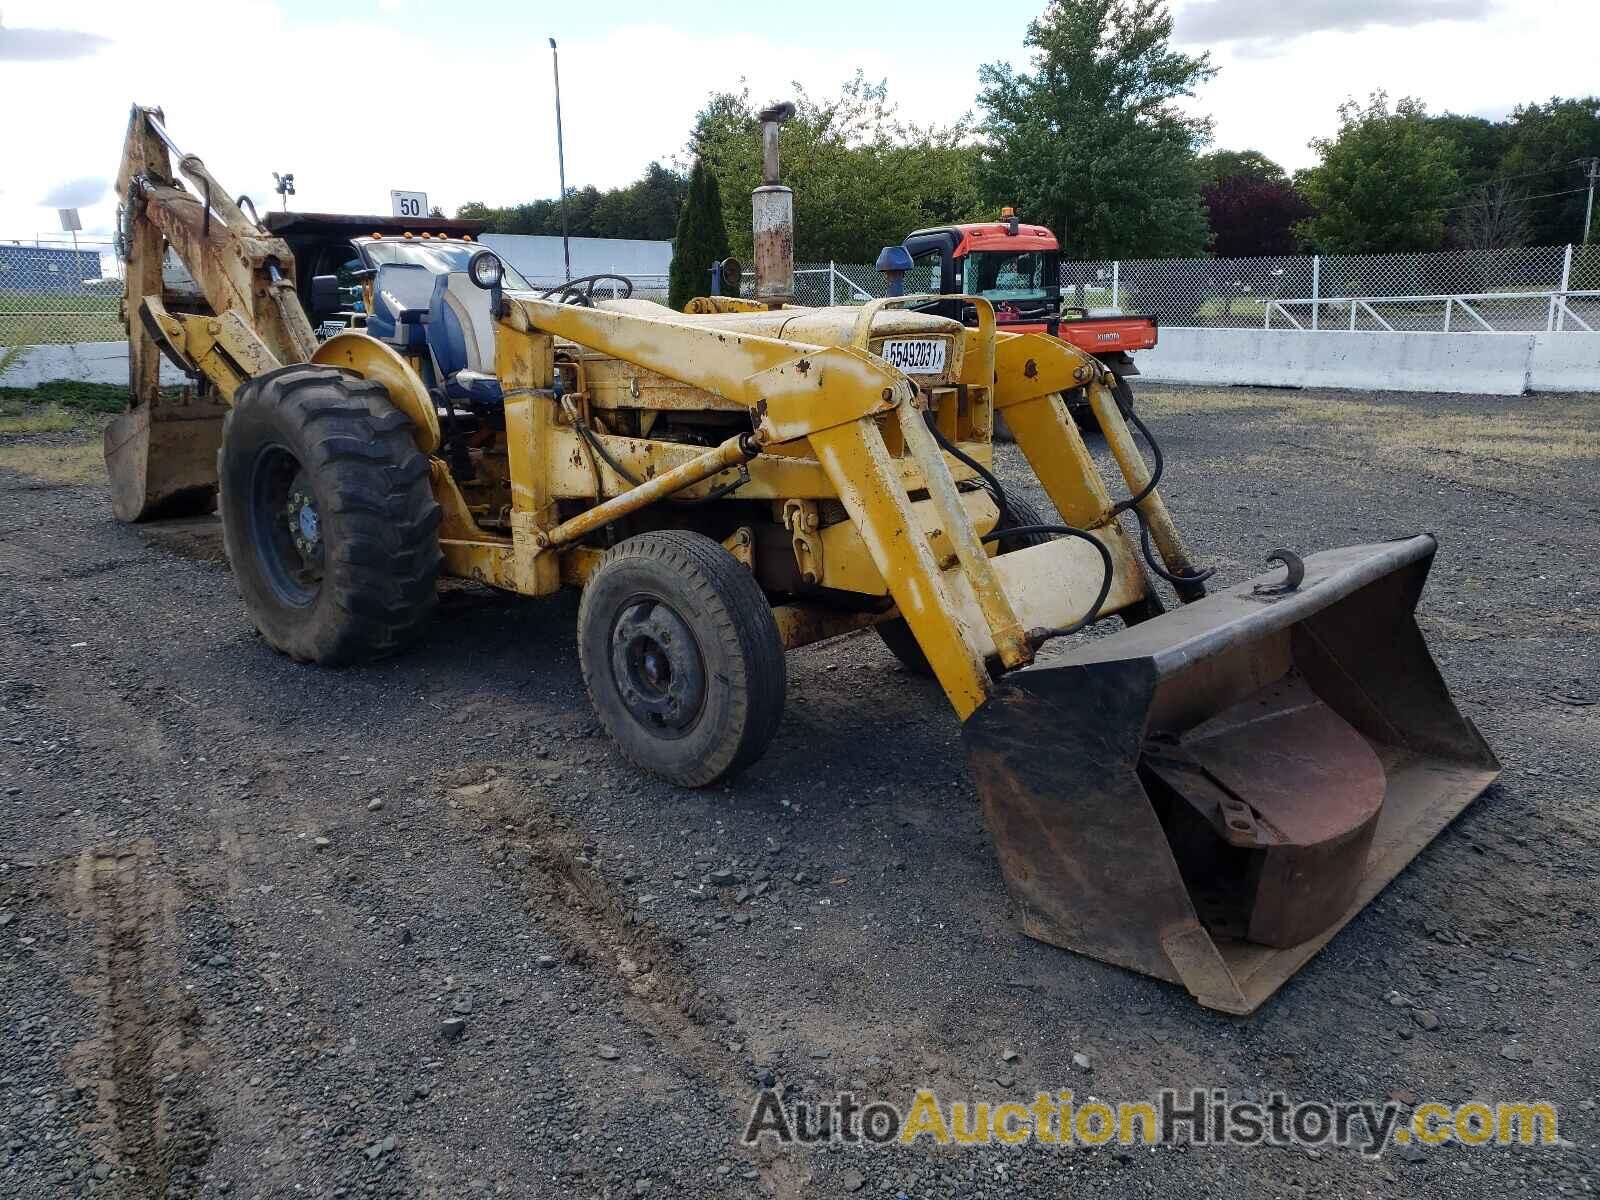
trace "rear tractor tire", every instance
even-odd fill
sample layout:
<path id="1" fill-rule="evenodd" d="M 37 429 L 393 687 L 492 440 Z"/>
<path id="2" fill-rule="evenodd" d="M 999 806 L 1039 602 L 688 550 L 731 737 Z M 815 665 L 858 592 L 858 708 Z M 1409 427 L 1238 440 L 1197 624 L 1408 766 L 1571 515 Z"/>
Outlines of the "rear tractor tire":
<path id="1" fill-rule="evenodd" d="M 437 533 L 441 513 L 430 486 L 428 460 L 414 445 L 412 421 L 394 407 L 382 385 L 331 368 L 301 365 L 274 370 L 242 385 L 226 418 L 218 458 L 221 517 L 227 556 L 254 624 L 268 644 L 294 659 L 331 666 L 368 661 L 402 650 L 418 638 L 435 610 L 441 555 Z"/>
<path id="2" fill-rule="evenodd" d="M 584 588 L 578 613 L 578 646 L 582 673 L 597 715 L 626 758 L 637 766 L 679 786 L 704 787 L 729 779 L 759 759 L 777 730 L 786 696 L 785 654 L 769 602 L 749 571 L 719 543 L 699 533 L 664 529 L 637 535 L 608 550 Z"/>
<path id="3" fill-rule="evenodd" d="M 933 672 L 917 639 L 904 619 L 897 617 L 879 623 L 874 627 L 884 644 L 910 673 L 932 678 Z M 1032 502 L 1020 497 L 1007 495 L 1011 526 L 1024 526 L 1056 523 L 1045 518 Z M 999 553 L 1003 554 L 1027 547 L 1042 544 L 1050 540 L 1050 534 L 1036 533 L 999 538 Z"/>

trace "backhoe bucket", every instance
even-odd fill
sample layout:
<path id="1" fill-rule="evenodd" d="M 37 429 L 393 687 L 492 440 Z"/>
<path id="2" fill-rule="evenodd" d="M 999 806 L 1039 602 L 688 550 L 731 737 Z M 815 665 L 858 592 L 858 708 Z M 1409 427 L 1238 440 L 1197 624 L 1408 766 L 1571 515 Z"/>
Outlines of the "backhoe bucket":
<path id="1" fill-rule="evenodd" d="M 134 406 L 111 421 L 104 432 L 104 450 L 115 516 L 121 521 L 134 522 L 164 517 L 191 516 L 207 513 L 214 507 L 217 490 L 217 457 L 226 405 L 214 397 L 160 395 L 152 402 Z"/>
<path id="2" fill-rule="evenodd" d="M 1185 986 L 1207 1008 L 1250 1013 L 1307 961 L 1500 773 L 1500 764 L 1472 723 L 1458 712 L 1417 627 L 1414 612 L 1437 545 L 1425 534 L 1396 542 L 1336 549 L 1308 556 L 1299 588 L 1273 593 L 1283 575 L 1262 576 L 1009 675 L 963 728 L 969 759 L 1005 878 L 1028 935 Z"/>

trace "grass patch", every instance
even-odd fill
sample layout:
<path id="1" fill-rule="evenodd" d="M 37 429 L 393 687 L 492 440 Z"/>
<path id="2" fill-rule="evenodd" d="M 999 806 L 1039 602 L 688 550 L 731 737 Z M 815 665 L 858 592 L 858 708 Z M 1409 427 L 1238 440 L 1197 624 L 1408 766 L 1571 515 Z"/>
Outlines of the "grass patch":
<path id="1" fill-rule="evenodd" d="M 83 416 L 54 406 L 42 407 L 9 404 L 0 401 L 0 435 L 20 435 L 69 431 L 83 425 Z"/>
<path id="2" fill-rule="evenodd" d="M 126 339 L 127 331 L 120 317 L 121 293 L 38 292 L 0 289 L 0 344 L 44 344 Z"/>
<path id="3" fill-rule="evenodd" d="M 129 394 L 127 386 L 122 384 L 89 383 L 67 380 L 55 380 L 27 387 L 0 387 L 0 401 L 12 400 L 35 404 L 44 404 L 91 413 L 114 414 L 122 411 L 127 407 Z"/>
<path id="4" fill-rule="evenodd" d="M 44 482 L 62 484 L 84 484 L 104 482 L 105 470 L 101 446 L 97 440 L 86 440 L 63 446 L 24 442 L 0 444 L 0 468 L 13 470 Z"/>
<path id="5" fill-rule="evenodd" d="M 1262 411 L 1283 407 L 1287 401 L 1282 396 L 1235 389 L 1218 389 L 1188 388 L 1168 390 L 1149 385 L 1139 386 L 1136 378 L 1136 410 L 1142 415 L 1149 413 L 1158 415 L 1246 411 Z"/>
<path id="6" fill-rule="evenodd" d="M 1168 389 L 1147 387 L 1136 390 L 1140 411 L 1153 416 L 1251 414 L 1240 426 L 1256 433 L 1291 433 L 1311 427 L 1330 428 L 1347 448 L 1422 463 L 1431 473 L 1457 478 L 1472 478 L 1485 461 L 1530 469 L 1585 459 L 1600 459 L 1600 428 L 1585 407 L 1523 398 L 1501 411 L 1470 401 L 1446 406 L 1430 402 L 1382 404 L 1315 393 L 1194 388 Z"/>
<path id="7" fill-rule="evenodd" d="M 1284 427 L 1311 422 L 1336 426 L 1352 445 L 1368 445 L 1380 452 L 1399 456 L 1449 454 L 1531 467 L 1600 457 L 1600 430 L 1583 410 L 1569 406 L 1542 405 L 1533 400 L 1519 400 L 1514 411 L 1464 411 L 1458 408 L 1402 407 L 1320 397 L 1294 402 L 1288 410 L 1273 414 L 1274 423 Z M 1462 463 L 1463 471 L 1443 469 L 1443 475 L 1470 474 L 1470 465 Z"/>
<path id="8" fill-rule="evenodd" d="M 100 432 L 109 420 L 109 413 L 125 407 L 127 388 L 64 382 L 36 387 L 0 389 L 0 467 L 49 484 L 79 484 L 101 482 L 104 478 Z"/>

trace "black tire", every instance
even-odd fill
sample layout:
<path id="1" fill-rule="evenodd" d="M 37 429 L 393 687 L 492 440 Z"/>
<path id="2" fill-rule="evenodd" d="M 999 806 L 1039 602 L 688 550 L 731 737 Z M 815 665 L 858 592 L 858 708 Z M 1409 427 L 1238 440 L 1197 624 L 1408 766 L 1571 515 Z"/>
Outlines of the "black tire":
<path id="1" fill-rule="evenodd" d="M 918 642 L 904 619 L 897 617 L 877 624 L 874 628 L 886 646 L 909 672 L 931 678 L 933 672 Z M 1056 522 L 1047 520 L 1029 500 L 1007 493 L 1007 503 L 1011 518 L 1008 524 L 1013 526 L 1036 525 Z M 1003 554 L 1049 541 L 1051 535 L 1039 533 L 999 538 L 999 553 Z"/>
<path id="2" fill-rule="evenodd" d="M 630 762 L 679 786 L 705 787 L 730 778 L 761 758 L 778 727 L 786 694 L 786 658 L 769 602 L 751 574 L 721 544 L 699 533 L 664 529 L 636 535 L 609 550 L 584 587 L 578 613 L 578 647 L 583 676 L 597 715 Z"/>
<path id="3" fill-rule="evenodd" d="M 382 385 L 327 367 L 300 365 L 272 371 L 243 384 L 225 421 L 217 462 L 225 549 L 253 622 L 270 646 L 298 660 L 333 666 L 366 661 L 397 652 L 417 640 L 435 609 L 441 554 L 437 534 L 441 513 L 430 486 L 428 460 L 413 443 L 413 422 L 392 405 Z"/>
<path id="4" fill-rule="evenodd" d="M 1082 430 L 1100 432 L 1098 419 L 1083 388 L 1079 388 L 1067 394 L 1069 410 Z M 1131 413 L 1135 411 L 1134 394 L 1126 378 L 1113 372 L 1113 394 L 1125 412 Z"/>
<path id="5" fill-rule="evenodd" d="M 1134 394 L 1128 381 L 1123 375 L 1113 374 L 1114 384 L 1113 391 L 1115 396 L 1124 412 L 1131 413 L 1135 411 L 1135 401 Z"/>

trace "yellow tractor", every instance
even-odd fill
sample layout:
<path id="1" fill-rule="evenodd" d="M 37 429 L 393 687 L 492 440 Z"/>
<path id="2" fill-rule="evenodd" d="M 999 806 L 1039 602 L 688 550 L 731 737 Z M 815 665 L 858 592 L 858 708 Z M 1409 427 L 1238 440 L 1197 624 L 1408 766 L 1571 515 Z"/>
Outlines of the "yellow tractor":
<path id="1" fill-rule="evenodd" d="M 958 719 L 1003 874 L 1028 935 L 1183 985 L 1207 1007 L 1246 1014 L 1276 990 L 1499 773 L 1494 754 L 1452 701 L 1412 616 L 1437 546 L 1428 534 L 1280 559 L 1282 569 L 1211 593 L 1187 555 L 1137 443 L 1104 367 L 1060 339 L 998 332 L 990 304 L 969 295 L 971 324 L 916 310 L 949 297 L 907 296 L 821 310 L 792 305 L 792 194 L 778 182 L 779 105 L 763 114 L 764 184 L 754 194 L 755 298 L 701 297 L 681 313 L 629 296 L 626 280 L 577 280 L 541 296 L 493 253 L 460 236 L 369 235 L 354 240 L 367 324 L 318 343 L 298 297 L 294 256 L 167 135 L 159 109 L 134 108 L 121 173 L 132 383 L 130 409 L 107 429 L 106 454 L 117 515 L 128 522 L 219 507 L 229 560 L 260 636 L 286 655 L 321 664 L 357 663 L 404 649 L 427 631 L 441 573 L 536 597 L 579 586 L 578 660 L 599 718 L 630 762 L 682 786 L 725 781 L 761 757 L 782 717 L 786 650 L 872 626 L 905 663 L 936 678 Z M 1001 413 L 1056 512 L 1038 515 L 994 477 L 991 431 Z M 1120 501 L 1099 474 L 1063 398 L 1087 397 L 1120 470 Z M 189 268 L 201 298 L 164 290 L 160 265 L 169 246 Z M 178 395 L 157 387 L 161 353 L 194 381 Z M 1169 579 L 1182 603 L 1165 613 L 1150 576 Z M 1069 635 L 1115 616 L 1125 628 L 1087 639 Z"/>

